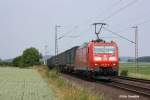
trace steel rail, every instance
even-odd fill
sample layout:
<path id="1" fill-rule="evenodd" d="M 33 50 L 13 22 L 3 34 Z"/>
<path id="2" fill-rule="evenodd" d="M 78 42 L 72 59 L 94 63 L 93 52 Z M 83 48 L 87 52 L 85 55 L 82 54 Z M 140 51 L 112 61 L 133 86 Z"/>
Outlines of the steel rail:
<path id="1" fill-rule="evenodd" d="M 143 87 L 132 84 L 125 83 L 117 81 L 113 81 L 107 84 L 108 85 L 122 89 L 132 92 L 137 93 L 141 95 L 143 95 L 149 97 L 150 97 L 150 88 Z"/>
<path id="2" fill-rule="evenodd" d="M 113 78 L 116 78 L 126 80 L 137 82 L 145 83 L 150 84 L 150 80 L 141 79 L 137 78 L 128 77 L 120 76 L 118 76 Z"/>

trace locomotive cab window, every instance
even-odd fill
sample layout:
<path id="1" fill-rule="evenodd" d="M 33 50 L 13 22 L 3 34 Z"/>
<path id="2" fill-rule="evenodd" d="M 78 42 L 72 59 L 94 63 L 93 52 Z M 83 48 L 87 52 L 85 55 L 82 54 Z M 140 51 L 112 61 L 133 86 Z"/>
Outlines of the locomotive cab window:
<path id="1" fill-rule="evenodd" d="M 115 47 L 111 46 L 94 46 L 94 53 L 97 54 L 105 53 L 114 54 L 115 52 Z"/>

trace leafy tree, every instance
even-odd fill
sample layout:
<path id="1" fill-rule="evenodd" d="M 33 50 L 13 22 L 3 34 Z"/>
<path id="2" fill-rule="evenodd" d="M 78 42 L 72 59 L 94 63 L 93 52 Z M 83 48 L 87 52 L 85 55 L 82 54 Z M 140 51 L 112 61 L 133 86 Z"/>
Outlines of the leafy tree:
<path id="1" fill-rule="evenodd" d="M 29 48 L 23 51 L 22 60 L 24 66 L 31 66 L 41 64 L 40 61 L 40 60 L 42 57 L 38 50 L 36 48 L 30 47 L 32 48 Z"/>
<path id="2" fill-rule="evenodd" d="M 29 48 L 25 50 L 24 50 L 22 55 L 17 57 L 13 60 L 13 65 L 17 67 L 27 67 L 35 65 L 41 64 L 40 60 L 42 57 L 42 56 L 36 48 L 30 47 L 32 48 Z"/>
<path id="3" fill-rule="evenodd" d="M 23 56 L 19 56 L 15 58 L 14 58 L 12 63 L 13 63 L 14 66 L 19 67 L 23 66 L 22 57 Z"/>

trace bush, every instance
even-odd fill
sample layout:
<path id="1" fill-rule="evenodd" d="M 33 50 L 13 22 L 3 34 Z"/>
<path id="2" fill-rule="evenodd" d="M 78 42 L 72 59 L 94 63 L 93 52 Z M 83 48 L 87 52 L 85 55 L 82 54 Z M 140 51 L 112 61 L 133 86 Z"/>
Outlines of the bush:
<path id="1" fill-rule="evenodd" d="M 122 76 L 128 76 L 128 70 L 122 70 L 120 74 Z"/>

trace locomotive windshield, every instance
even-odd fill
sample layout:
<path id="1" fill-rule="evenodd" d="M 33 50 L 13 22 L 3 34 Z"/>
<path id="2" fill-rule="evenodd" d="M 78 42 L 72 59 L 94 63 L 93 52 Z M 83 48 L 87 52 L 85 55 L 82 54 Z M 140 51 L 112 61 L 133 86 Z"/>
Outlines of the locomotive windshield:
<path id="1" fill-rule="evenodd" d="M 111 46 L 94 46 L 94 53 L 96 54 L 109 53 L 110 54 L 115 53 L 115 47 Z"/>

